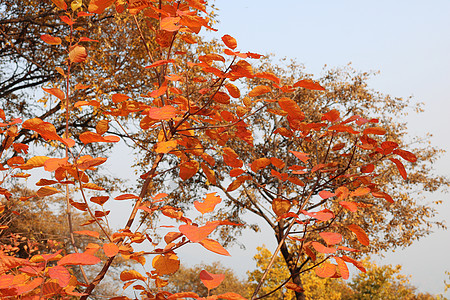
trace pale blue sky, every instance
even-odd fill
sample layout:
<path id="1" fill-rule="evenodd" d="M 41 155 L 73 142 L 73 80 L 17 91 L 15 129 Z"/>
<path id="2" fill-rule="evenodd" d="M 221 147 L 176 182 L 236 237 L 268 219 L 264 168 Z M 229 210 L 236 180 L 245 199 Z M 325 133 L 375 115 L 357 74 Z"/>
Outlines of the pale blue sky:
<path id="1" fill-rule="evenodd" d="M 425 113 L 418 115 L 412 114 L 407 119 L 412 135 L 424 135 L 427 131 L 433 134 L 432 143 L 444 149 L 448 149 L 450 145 L 450 98 L 448 90 L 450 86 L 450 1 L 344 1 L 311 1 L 289 0 L 276 1 L 246 0 L 235 1 L 225 0 L 216 0 L 219 24 L 214 27 L 220 31 L 212 35 L 218 38 L 227 33 L 237 39 L 239 49 L 264 54 L 273 53 L 278 58 L 293 58 L 305 65 L 307 72 L 319 75 L 325 64 L 331 67 L 345 66 L 350 61 L 355 69 L 363 71 L 380 71 L 379 75 L 370 81 L 371 88 L 398 97 L 414 96 L 414 102 L 425 102 Z M 387 254 L 382 263 L 402 264 L 404 272 L 412 275 L 412 281 L 420 290 L 436 293 L 443 293 L 444 270 L 450 270 L 450 233 L 446 231 L 438 231 L 432 235 L 417 242 L 410 248 Z M 438 193 L 430 196 L 426 201 L 442 199 L 445 204 L 440 207 L 441 213 L 440 218 L 450 220 L 450 203 L 448 195 Z M 438 174 L 450 175 L 450 157 L 447 153 L 435 165 Z M 235 261 L 243 268 L 250 264 L 253 250 L 249 248 L 246 254 L 235 250 Z M 264 237 L 258 236 L 255 244 L 264 242 Z M 254 242 L 256 236 L 248 235 Z"/>
<path id="2" fill-rule="evenodd" d="M 346 66 L 350 61 L 355 69 L 363 71 L 380 71 L 379 75 L 370 81 L 370 86 L 376 90 L 399 97 L 414 96 L 415 102 L 425 102 L 425 113 L 418 115 L 413 114 L 407 118 L 412 135 L 423 135 L 428 132 L 433 134 L 432 143 L 446 150 L 450 145 L 450 137 L 448 133 L 450 126 L 450 97 L 448 91 L 450 84 L 450 1 L 336 1 L 316 1 L 216 0 L 220 23 L 215 26 L 219 31 L 208 36 L 219 38 L 226 33 L 238 39 L 238 49 L 264 54 L 273 53 L 278 58 L 293 58 L 305 65 L 307 72 L 319 75 L 325 64 L 331 67 Z M 387 253 L 385 259 L 377 258 L 378 262 L 403 265 L 404 274 L 412 274 L 412 283 L 422 291 L 443 293 L 444 270 L 450 271 L 450 235 L 448 231 L 438 231 L 432 235 L 417 242 L 406 250 L 398 250 L 394 253 Z M 233 268 L 243 277 L 246 271 L 255 267 L 252 258 L 256 252 L 256 246 L 265 244 L 273 251 L 275 243 L 270 235 L 248 232 L 242 237 L 248 248 L 244 251 L 236 247 L 229 249 L 232 257 L 224 257 L 205 250 L 200 245 L 189 245 L 178 252 L 182 262 L 188 265 L 219 260 L 226 266 Z M 450 203 L 448 195 L 437 193 L 427 198 L 427 202 L 442 199 L 445 204 L 440 206 L 440 218 L 450 220 Z M 123 152 L 114 154 L 109 160 L 112 166 L 120 161 L 123 165 L 110 168 L 116 176 L 131 164 L 124 158 L 133 156 L 128 156 Z M 450 157 L 447 153 L 435 165 L 437 173 L 450 176 Z M 117 213 L 112 209 L 113 219 L 119 218 L 129 204 L 117 203 L 113 206 L 121 206 Z"/>

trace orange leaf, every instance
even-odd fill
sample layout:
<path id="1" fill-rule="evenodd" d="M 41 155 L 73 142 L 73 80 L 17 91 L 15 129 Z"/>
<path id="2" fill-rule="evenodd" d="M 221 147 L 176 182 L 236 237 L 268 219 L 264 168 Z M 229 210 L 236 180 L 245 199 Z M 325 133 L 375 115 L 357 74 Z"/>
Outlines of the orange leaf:
<path id="1" fill-rule="evenodd" d="M 320 253 L 324 253 L 326 254 L 331 253 L 335 253 L 337 249 L 335 248 L 333 248 L 327 247 L 322 244 L 318 242 L 313 242 L 311 243 L 315 250 L 319 252 Z"/>
<path id="2" fill-rule="evenodd" d="M 404 180 L 407 180 L 407 174 L 404 166 L 400 160 L 393 158 L 389 158 L 397 167 L 397 168 L 400 173 L 400 174 Z"/>
<path id="3" fill-rule="evenodd" d="M 342 235 L 338 233 L 330 232 L 322 232 L 318 234 L 324 239 L 328 246 L 329 245 L 334 245 L 340 243 L 342 240 Z"/>
<path id="4" fill-rule="evenodd" d="M 137 196 L 133 194 L 123 194 L 114 198 L 116 200 L 124 200 L 135 199 L 139 199 L 139 196 Z"/>
<path id="5" fill-rule="evenodd" d="M 130 97 L 126 95 L 119 93 L 117 93 L 112 95 L 112 99 L 113 103 L 118 103 L 128 100 Z"/>
<path id="6" fill-rule="evenodd" d="M 234 85 L 230 83 L 229 83 L 225 85 L 225 87 L 230 95 L 234 98 L 239 98 L 240 96 L 240 90 Z"/>
<path id="7" fill-rule="evenodd" d="M 207 224 L 203 226 L 199 227 L 192 225 L 184 224 L 186 225 L 180 225 L 179 227 L 179 231 L 185 235 L 190 241 L 195 242 L 199 242 L 205 239 L 210 233 L 216 229 L 216 227 L 221 223 L 217 222 L 207 222 Z"/>
<path id="8" fill-rule="evenodd" d="M 356 235 L 358 240 L 361 244 L 365 246 L 369 246 L 370 242 L 368 237 L 364 230 L 359 226 L 355 224 L 350 224 L 352 225 L 347 225 L 347 229 L 348 228 Z"/>
<path id="9" fill-rule="evenodd" d="M 362 166 L 360 169 L 362 173 L 369 173 L 373 172 L 375 168 L 374 164 L 367 164 L 369 165 Z"/>
<path id="10" fill-rule="evenodd" d="M 217 287 L 218 287 L 225 278 L 225 274 L 212 274 L 205 270 L 202 270 L 199 275 L 200 278 L 202 282 L 207 288 L 209 290 L 213 289 Z"/>
<path id="11" fill-rule="evenodd" d="M 234 168 L 231 170 L 230 171 L 229 175 L 232 177 L 236 177 L 244 173 L 244 170 L 243 170 L 239 168 Z"/>
<path id="12" fill-rule="evenodd" d="M 186 180 L 192 177 L 198 172 L 199 168 L 199 162 L 198 162 L 194 160 L 190 160 L 192 161 L 185 162 L 181 164 L 180 165 L 180 170 L 179 175 L 182 180 Z"/>
<path id="13" fill-rule="evenodd" d="M 120 275 L 120 279 L 123 281 L 137 280 L 146 281 L 146 278 L 141 274 L 137 271 L 133 270 L 125 270 L 127 271 L 122 271 Z"/>
<path id="14" fill-rule="evenodd" d="M 340 112 L 335 109 L 334 109 L 322 115 L 322 120 L 328 120 L 329 122 L 333 122 L 338 121 L 340 117 Z"/>
<path id="15" fill-rule="evenodd" d="M 71 62 L 77 63 L 85 61 L 85 60 L 87 57 L 86 49 L 82 46 L 78 46 L 77 44 L 69 53 L 69 58 Z"/>
<path id="16" fill-rule="evenodd" d="M 386 131 L 384 128 L 378 127 L 368 127 L 370 128 L 366 128 L 363 132 L 363 134 L 367 135 L 368 134 L 383 135 L 387 132 Z"/>
<path id="17" fill-rule="evenodd" d="M 336 265 L 328 263 L 324 262 L 326 263 L 324 263 L 318 267 L 317 266 L 314 270 L 317 276 L 321 277 L 322 278 L 328 278 L 333 276 L 336 272 Z"/>
<path id="18" fill-rule="evenodd" d="M 260 170 L 263 169 L 268 166 L 271 162 L 269 158 L 260 158 L 255 160 L 254 160 L 252 164 L 251 165 L 251 170 L 256 173 Z"/>
<path id="19" fill-rule="evenodd" d="M 55 266 L 48 269 L 48 273 L 49 277 L 58 281 L 59 286 L 64 288 L 68 285 L 70 281 L 71 275 L 67 269 L 65 267 L 61 266 Z"/>
<path id="20" fill-rule="evenodd" d="M 285 167 L 285 163 L 281 160 L 277 158 L 273 157 L 271 157 L 270 160 L 271 164 L 276 167 L 276 168 L 281 169 Z"/>
<path id="21" fill-rule="evenodd" d="M 64 256 L 61 260 L 58 261 L 57 265 L 63 266 L 66 265 L 93 265 L 99 263 L 101 260 L 97 257 L 93 255 L 86 253 L 75 253 Z"/>
<path id="22" fill-rule="evenodd" d="M 165 141 L 159 142 L 156 144 L 155 151 L 157 153 L 168 153 L 173 150 L 177 147 L 178 143 L 176 140 L 171 140 L 169 141 Z"/>
<path id="23" fill-rule="evenodd" d="M 304 79 L 306 80 L 301 80 L 297 82 L 292 86 L 295 87 L 301 87 L 310 90 L 325 90 L 325 88 L 320 85 L 312 80 L 308 79 Z"/>
<path id="24" fill-rule="evenodd" d="M 361 187 L 359 188 L 354 191 L 350 193 L 350 196 L 355 197 L 363 196 L 369 193 L 370 192 L 370 188 L 365 187 Z"/>
<path id="25" fill-rule="evenodd" d="M 60 100 L 64 100 L 65 99 L 65 95 L 63 91 L 58 88 L 51 88 L 49 89 L 45 88 L 41 88 L 45 91 L 60 99 Z"/>
<path id="26" fill-rule="evenodd" d="M 50 172 L 54 171 L 60 167 L 67 165 L 68 160 L 67 156 L 66 158 L 50 158 L 46 160 L 44 164 L 44 168 L 45 170 Z"/>
<path id="27" fill-rule="evenodd" d="M 57 45 L 61 44 L 62 40 L 58 37 L 54 37 L 47 34 L 43 34 L 45 35 L 41 35 L 41 39 L 46 43 L 52 45 Z"/>
<path id="28" fill-rule="evenodd" d="M 168 59 L 170 60 L 160 60 L 156 61 L 150 65 L 145 67 L 146 68 L 151 68 L 156 67 L 170 63 L 174 63 L 176 61 L 172 59 Z"/>
<path id="29" fill-rule="evenodd" d="M 160 255 L 156 256 L 152 261 L 152 265 L 155 269 L 158 275 L 169 275 L 174 273 L 178 270 L 180 266 L 180 262 L 178 258 L 175 254 L 171 253 L 166 253 L 168 254 Z"/>
<path id="30" fill-rule="evenodd" d="M 290 209 L 292 205 L 289 200 L 279 198 L 275 198 L 272 202 L 272 209 L 278 217 L 279 216 L 280 216 L 288 212 L 289 212 Z"/>
<path id="31" fill-rule="evenodd" d="M 331 191 L 321 191 L 320 193 L 319 191 L 319 195 L 323 200 L 324 198 L 324 200 L 329 198 L 332 197 L 336 196 L 336 194 L 334 193 L 329 192 Z"/>
<path id="32" fill-rule="evenodd" d="M 229 104 L 230 102 L 230 96 L 228 94 L 218 91 L 220 92 L 215 93 L 213 97 L 214 101 L 215 101 L 222 104 Z"/>
<path id="33" fill-rule="evenodd" d="M 334 216 L 333 212 L 327 209 L 324 209 L 318 212 L 308 212 L 304 210 L 301 211 L 301 213 L 321 221 L 327 221 L 334 217 Z"/>
<path id="34" fill-rule="evenodd" d="M 177 25 L 177 23 L 182 19 L 179 17 L 164 17 L 166 18 L 162 18 L 160 22 L 160 29 L 163 30 L 171 32 L 178 31 L 181 27 L 181 25 Z"/>
<path id="35" fill-rule="evenodd" d="M 203 202 L 195 201 L 194 200 L 194 205 L 197 210 L 203 214 L 214 211 L 216 205 L 220 203 L 222 199 L 214 193 L 208 193 L 205 198 Z"/>
<path id="36" fill-rule="evenodd" d="M 240 295 L 232 292 L 229 292 L 222 294 L 216 296 L 221 299 L 232 300 L 248 300 Z"/>
<path id="37" fill-rule="evenodd" d="M 201 163 L 201 167 L 207 178 L 209 182 L 210 183 L 214 185 L 216 184 L 216 179 L 214 171 L 209 168 L 208 165 L 203 162 Z"/>
<path id="38" fill-rule="evenodd" d="M 43 197 L 52 195 L 61 192 L 57 189 L 52 187 L 46 186 L 42 187 L 36 192 L 36 194 L 39 197 Z"/>
<path id="39" fill-rule="evenodd" d="M 344 260 L 338 257 L 334 257 L 337 264 L 342 278 L 346 280 L 347 279 L 349 278 L 349 270 Z"/>
<path id="40" fill-rule="evenodd" d="M 227 47 L 233 50 L 237 47 L 237 43 L 235 39 L 229 35 L 224 35 L 222 38 L 222 40 Z"/>
<path id="41" fill-rule="evenodd" d="M 341 201 L 338 203 L 343 207 L 351 211 L 352 212 L 356 212 L 357 210 L 357 204 L 353 202 Z"/>
<path id="42" fill-rule="evenodd" d="M 85 144 L 87 144 L 97 142 L 116 142 L 120 141 L 120 138 L 116 136 L 103 136 L 97 133 L 87 131 L 79 135 L 79 139 Z"/>
<path id="43" fill-rule="evenodd" d="M 261 73 L 257 73 L 253 76 L 260 78 L 267 79 L 272 81 L 279 85 L 280 85 L 281 81 L 279 77 L 278 77 L 272 73 L 268 72 L 259 72 Z"/>
<path id="44" fill-rule="evenodd" d="M 85 235 L 97 238 L 99 238 L 99 232 L 87 230 L 84 230 L 80 231 L 75 231 L 73 232 L 81 235 Z"/>
<path id="45" fill-rule="evenodd" d="M 61 9 L 64 10 L 68 9 L 67 8 L 67 5 L 65 1 L 63 0 L 51 0 L 55 5 L 56 6 Z"/>
<path id="46" fill-rule="evenodd" d="M 300 108 L 294 100 L 284 97 L 278 100 L 278 102 L 279 106 L 285 111 L 287 112 L 290 117 L 296 120 L 300 121 L 304 119 L 305 118 L 304 114 Z"/>
<path id="47" fill-rule="evenodd" d="M 113 257 L 118 254 L 119 250 L 119 246 L 114 243 L 106 243 L 108 244 L 104 244 L 103 247 L 104 252 L 107 257 Z"/>
<path id="48" fill-rule="evenodd" d="M 181 298 L 195 298 L 195 299 L 199 298 L 199 295 L 193 292 L 181 292 L 179 293 L 175 293 L 166 298 L 168 299 L 166 300 L 173 300 Z"/>
<path id="49" fill-rule="evenodd" d="M 218 254 L 227 256 L 231 256 L 228 251 L 224 248 L 223 247 L 220 243 L 216 241 L 211 239 L 206 238 L 199 242 L 202 246 L 211 251 Z"/>
<path id="50" fill-rule="evenodd" d="M 175 107 L 170 105 L 167 105 L 160 108 L 156 107 L 149 108 L 148 115 L 151 119 L 158 120 L 166 120 L 174 118 L 177 115 L 178 111 Z"/>
<path id="51" fill-rule="evenodd" d="M 290 152 L 299 159 L 303 162 L 306 163 L 310 158 L 308 156 L 309 154 L 304 153 L 290 150 L 289 152 Z"/>
<path id="52" fill-rule="evenodd" d="M 269 92 L 271 91 L 271 88 L 268 86 L 262 85 L 258 85 L 260 86 L 257 86 L 250 91 L 248 95 L 250 97 L 256 97 Z"/>

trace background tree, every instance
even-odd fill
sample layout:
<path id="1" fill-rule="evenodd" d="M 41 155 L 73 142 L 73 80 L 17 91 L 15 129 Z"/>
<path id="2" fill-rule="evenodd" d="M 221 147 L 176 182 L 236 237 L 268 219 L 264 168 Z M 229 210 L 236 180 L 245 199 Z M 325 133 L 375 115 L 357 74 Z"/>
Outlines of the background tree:
<path id="1" fill-rule="evenodd" d="M 192 267 L 187 267 L 181 266 L 177 272 L 171 276 L 168 290 L 174 293 L 186 291 L 190 291 L 196 293 L 202 297 L 206 297 L 208 294 L 208 290 L 201 281 L 199 277 L 200 271 L 205 270 L 214 274 L 224 274 L 226 279 L 216 288 L 211 291 L 211 295 L 216 295 L 228 292 L 234 292 L 245 297 L 249 297 L 248 283 L 236 275 L 233 269 L 225 267 L 219 262 L 217 261 L 210 264 L 206 264 L 204 263 L 196 265 Z"/>
<path id="2" fill-rule="evenodd" d="M 410 284 L 409 277 L 401 274 L 401 266 L 384 265 L 379 266 L 367 259 L 362 262 L 367 272 L 357 273 L 347 281 L 341 279 L 325 278 L 321 278 L 312 272 L 306 272 L 302 278 L 306 299 L 323 300 L 329 299 L 344 300 L 385 299 L 409 299 L 413 300 L 426 299 L 434 300 L 445 299 L 441 296 L 418 292 L 416 287 Z M 272 269 L 266 284 L 261 290 L 259 297 L 274 290 L 283 284 L 285 278 L 289 277 L 289 271 L 282 257 L 278 256 Z M 258 247 L 258 253 L 253 257 L 257 265 L 257 269 L 248 272 L 248 279 L 251 284 L 251 291 L 257 285 L 273 254 L 266 247 Z M 294 293 L 284 287 L 269 295 L 263 299 L 292 299 Z"/>

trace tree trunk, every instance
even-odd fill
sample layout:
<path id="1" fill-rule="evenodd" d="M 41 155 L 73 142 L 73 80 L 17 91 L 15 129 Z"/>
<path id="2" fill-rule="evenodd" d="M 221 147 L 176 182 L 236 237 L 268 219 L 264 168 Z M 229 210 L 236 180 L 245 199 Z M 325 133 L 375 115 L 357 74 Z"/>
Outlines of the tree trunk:
<path id="1" fill-rule="evenodd" d="M 288 247 L 285 241 L 283 241 L 282 245 L 280 250 L 287 266 L 291 274 L 293 283 L 294 283 L 300 287 L 303 287 L 301 278 L 299 272 L 300 272 L 300 268 L 296 266 L 296 262 L 295 260 L 294 253 L 290 252 Z M 295 299 L 300 300 L 306 300 L 306 298 L 304 292 L 295 292 Z M 279 242 L 281 241 L 284 234 L 281 230 L 277 230 L 276 233 L 277 241 Z M 280 229 L 283 225 L 279 223 L 279 227 L 276 229 Z"/>

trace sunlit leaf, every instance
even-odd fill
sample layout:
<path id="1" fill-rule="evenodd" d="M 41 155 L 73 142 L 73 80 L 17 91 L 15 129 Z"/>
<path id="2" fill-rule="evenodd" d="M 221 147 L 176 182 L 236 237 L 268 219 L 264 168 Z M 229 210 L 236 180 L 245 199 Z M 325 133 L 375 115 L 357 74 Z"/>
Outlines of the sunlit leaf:
<path id="1" fill-rule="evenodd" d="M 328 246 L 329 245 L 334 245 L 340 243 L 342 240 L 342 235 L 338 233 L 332 232 L 320 232 L 319 235 L 324 239 Z"/>
<path id="2" fill-rule="evenodd" d="M 57 189 L 53 187 L 47 186 L 42 186 L 36 193 L 36 195 L 39 197 L 44 197 L 56 194 L 61 192 Z"/>
<path id="3" fill-rule="evenodd" d="M 355 224 L 346 225 L 348 226 L 346 227 L 349 228 L 356 236 L 358 240 L 361 244 L 365 246 L 369 246 L 370 242 L 368 237 L 365 231 L 359 226 Z"/>
<path id="4" fill-rule="evenodd" d="M 250 97 L 256 97 L 269 92 L 271 91 L 271 88 L 268 86 L 262 85 L 258 85 L 260 86 L 257 86 L 250 91 L 248 95 Z"/>
<path id="5" fill-rule="evenodd" d="M 119 246 L 114 243 L 106 243 L 108 244 L 104 244 L 103 247 L 104 252 L 107 257 L 113 257 L 118 254 L 119 250 Z"/>
<path id="6" fill-rule="evenodd" d="M 153 107 L 148 110 L 148 116 L 153 119 L 158 120 L 167 120 L 173 118 L 177 115 L 178 111 L 175 107 L 170 105 L 167 105 L 160 108 L 158 107 Z"/>
<path id="7" fill-rule="evenodd" d="M 74 254 L 69 254 L 65 256 L 60 260 L 58 261 L 57 265 L 61 266 L 68 265 L 93 265 L 99 263 L 101 260 L 97 257 L 93 255 L 86 253 L 72 253 Z"/>
<path id="8" fill-rule="evenodd" d="M 336 265 L 325 262 L 326 263 L 323 263 L 319 266 L 314 269 L 316 275 L 322 278 L 328 278 L 333 276 L 336 272 Z"/>
<path id="9" fill-rule="evenodd" d="M 272 209 L 277 216 L 280 216 L 288 212 L 289 212 L 290 209 L 292 205 L 291 202 L 285 199 L 277 198 L 275 198 L 272 202 Z"/>
<path id="10" fill-rule="evenodd" d="M 86 49 L 82 46 L 76 45 L 69 53 L 69 58 L 71 62 L 76 63 L 82 62 L 86 60 L 87 56 Z"/>
<path id="11" fill-rule="evenodd" d="M 237 44 L 236 39 L 235 39 L 229 35 L 224 35 L 223 37 L 222 35 L 222 40 L 227 47 L 233 50 L 237 47 Z"/>
<path id="12" fill-rule="evenodd" d="M 231 256 L 227 250 L 218 242 L 214 240 L 206 238 L 199 242 L 202 246 L 211 251 L 218 254 L 227 256 Z"/>
<path id="13" fill-rule="evenodd" d="M 306 80 L 301 80 L 297 82 L 292 86 L 297 87 L 301 87 L 310 90 L 325 90 L 325 88 L 320 85 L 320 84 L 309 79 L 304 79 Z"/>
<path id="14" fill-rule="evenodd" d="M 41 35 L 41 39 L 46 43 L 52 45 L 57 45 L 61 44 L 62 40 L 58 37 L 54 37 L 47 34 L 43 34 L 45 35 Z"/>
<path id="15" fill-rule="evenodd" d="M 202 282 L 207 288 L 209 290 L 213 289 L 219 286 L 225 278 L 225 274 L 217 274 L 209 273 L 208 271 L 204 270 L 202 270 L 199 275 L 200 279 Z"/>
<path id="16" fill-rule="evenodd" d="M 203 199 L 203 202 L 195 201 L 194 200 L 194 205 L 197 210 L 201 213 L 203 214 L 208 213 L 213 211 L 217 204 L 219 204 L 222 200 L 220 196 L 216 195 L 216 193 L 209 193 L 205 195 L 207 196 Z"/>
<path id="17" fill-rule="evenodd" d="M 155 269 L 158 275 L 169 275 L 174 273 L 178 270 L 180 266 L 180 262 L 178 258 L 175 254 L 171 253 L 166 253 L 168 254 L 159 255 L 155 256 L 153 260 L 152 261 L 152 265 Z"/>
<path id="18" fill-rule="evenodd" d="M 133 270 L 125 270 L 127 271 L 122 271 L 120 275 L 120 279 L 123 281 L 137 280 L 146 281 L 146 278 L 141 274 L 137 271 Z"/>

